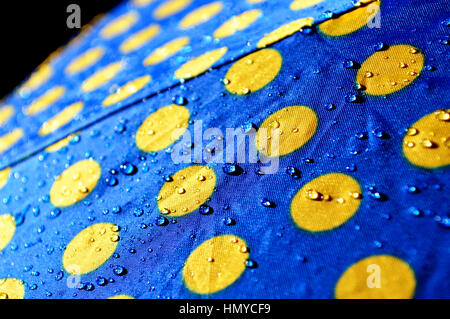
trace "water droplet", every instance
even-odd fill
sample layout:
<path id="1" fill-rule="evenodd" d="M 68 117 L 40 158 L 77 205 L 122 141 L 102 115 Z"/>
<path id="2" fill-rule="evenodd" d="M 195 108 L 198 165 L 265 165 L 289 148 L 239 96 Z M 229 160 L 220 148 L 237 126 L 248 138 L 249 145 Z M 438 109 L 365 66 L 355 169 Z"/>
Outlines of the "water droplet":
<path id="1" fill-rule="evenodd" d="M 256 131 L 256 125 L 250 122 L 246 122 L 248 123 L 245 123 L 241 126 L 245 134 L 246 134 Z"/>
<path id="2" fill-rule="evenodd" d="M 432 141 L 428 139 L 426 139 L 422 141 L 421 145 L 425 148 L 433 148 L 437 146 L 437 144 Z"/>
<path id="3" fill-rule="evenodd" d="M 367 134 L 365 133 L 357 133 L 356 132 L 355 137 L 360 140 L 364 140 L 368 138 Z"/>
<path id="4" fill-rule="evenodd" d="M 97 276 L 96 283 L 100 286 L 106 286 L 108 282 L 108 281 L 105 277 L 99 276 L 98 278 Z"/>
<path id="5" fill-rule="evenodd" d="M 266 198 L 262 198 L 260 202 L 261 202 L 262 206 L 270 208 L 275 208 L 276 206 L 276 204 L 275 203 L 271 201 Z"/>
<path id="6" fill-rule="evenodd" d="M 279 128 L 280 126 L 280 125 L 279 121 L 275 120 L 274 120 L 269 126 L 273 128 Z"/>
<path id="7" fill-rule="evenodd" d="M 222 168 L 224 173 L 228 174 L 229 175 L 238 175 L 242 173 L 242 168 L 235 164 L 225 163 L 223 167 Z"/>
<path id="8" fill-rule="evenodd" d="M 106 177 L 105 180 L 105 182 L 108 186 L 113 187 L 117 185 L 118 183 L 118 182 L 117 178 L 113 177 Z"/>
<path id="9" fill-rule="evenodd" d="M 61 210 L 58 208 L 54 208 L 54 209 L 50 211 L 49 216 L 49 217 L 53 219 L 57 217 L 61 214 Z"/>
<path id="10" fill-rule="evenodd" d="M 417 187 L 413 185 L 408 185 L 407 188 L 408 193 L 418 193 L 419 191 Z"/>
<path id="11" fill-rule="evenodd" d="M 199 213 L 203 215 L 208 215 L 213 213 L 213 211 L 212 207 L 202 204 L 199 208 Z"/>
<path id="12" fill-rule="evenodd" d="M 443 110 L 439 110 L 435 112 L 437 119 L 441 121 L 449 121 L 450 119 L 450 113 L 447 111 Z"/>
<path id="13" fill-rule="evenodd" d="M 299 179 L 301 177 L 301 173 L 297 168 L 290 166 L 289 165 L 286 169 L 286 173 L 291 176 L 295 179 Z"/>
<path id="14" fill-rule="evenodd" d="M 78 189 L 79 192 L 82 193 L 88 193 L 89 191 L 89 189 L 85 186 L 83 184 L 79 184 Z"/>
<path id="15" fill-rule="evenodd" d="M 381 130 L 375 130 L 371 132 L 378 138 L 382 139 L 386 139 L 390 137 L 391 136 L 387 133 Z"/>
<path id="16" fill-rule="evenodd" d="M 305 35 L 309 35 L 313 34 L 314 30 L 313 27 L 307 26 L 303 27 L 300 30 L 301 33 Z"/>
<path id="17" fill-rule="evenodd" d="M 265 175 L 264 169 L 263 168 L 259 168 L 256 170 L 256 174 L 260 176 Z"/>
<path id="18" fill-rule="evenodd" d="M 140 208 L 136 208 L 133 213 L 133 214 L 135 217 L 139 217 L 143 215 L 144 214 L 144 210 Z"/>
<path id="19" fill-rule="evenodd" d="M 387 197 L 383 194 L 377 191 L 376 191 L 375 187 L 370 187 L 369 190 L 369 195 L 372 199 L 379 200 L 385 200 L 386 198 Z"/>
<path id="20" fill-rule="evenodd" d="M 384 43 L 380 42 L 374 45 L 374 49 L 377 51 L 382 51 L 387 49 L 388 47 L 388 45 Z"/>
<path id="21" fill-rule="evenodd" d="M 375 240 L 374 242 L 374 246 L 377 248 L 382 248 L 383 246 L 383 244 L 379 241 Z"/>
<path id="22" fill-rule="evenodd" d="M 64 272 L 63 271 L 59 271 L 55 276 L 55 280 L 58 281 L 62 280 L 64 276 Z"/>
<path id="23" fill-rule="evenodd" d="M 334 104 L 330 103 L 329 103 L 325 105 L 326 110 L 331 111 L 336 109 L 336 106 Z"/>
<path id="24" fill-rule="evenodd" d="M 123 174 L 128 175 L 132 175 L 136 173 L 137 171 L 137 167 L 132 164 L 128 162 L 127 162 L 120 164 L 120 170 Z"/>
<path id="25" fill-rule="evenodd" d="M 226 226 L 230 226 L 235 224 L 235 220 L 229 217 L 227 217 L 223 219 L 223 221 Z"/>
<path id="26" fill-rule="evenodd" d="M 450 25 L 450 16 L 449 18 L 445 18 L 445 19 L 441 21 L 441 24 L 445 27 L 449 27 Z"/>
<path id="27" fill-rule="evenodd" d="M 173 97 L 172 100 L 176 105 L 186 105 L 188 102 L 188 100 L 182 96 L 178 95 L 177 95 Z"/>
<path id="28" fill-rule="evenodd" d="M 450 218 L 448 217 L 442 217 L 444 218 L 439 218 L 438 221 L 439 225 L 443 226 L 445 228 L 449 229 L 450 227 Z"/>
<path id="29" fill-rule="evenodd" d="M 362 194 L 358 192 L 354 192 L 350 195 L 355 199 L 360 199 L 362 198 Z"/>
<path id="30" fill-rule="evenodd" d="M 358 96 L 359 95 L 352 93 L 350 93 L 345 95 L 345 101 L 348 103 L 358 103 L 362 102 L 362 97 Z"/>
<path id="31" fill-rule="evenodd" d="M 415 128 L 411 127 L 407 129 L 406 134 L 406 135 L 410 136 L 414 136 L 418 134 L 418 130 Z"/>
<path id="32" fill-rule="evenodd" d="M 166 208 L 162 208 L 160 212 L 165 215 L 167 215 L 171 213 L 172 212 L 168 209 Z"/>
<path id="33" fill-rule="evenodd" d="M 346 59 L 346 60 L 343 61 L 343 67 L 347 69 L 351 69 L 359 67 L 359 64 L 354 61 Z"/>
<path id="34" fill-rule="evenodd" d="M 115 266 L 113 269 L 113 273 L 118 276 L 122 276 L 126 274 L 127 272 L 127 270 L 122 266 Z"/>
<path id="35" fill-rule="evenodd" d="M 155 224 L 158 226 L 164 226 L 168 224 L 168 222 L 167 218 L 163 217 L 164 216 L 160 216 L 155 219 Z"/>
<path id="36" fill-rule="evenodd" d="M 418 209 L 415 207 L 411 207 L 408 209 L 408 213 L 414 216 L 415 217 L 419 217 L 423 215 L 422 211 Z"/>
<path id="37" fill-rule="evenodd" d="M 415 143 L 411 141 L 405 141 L 406 146 L 409 148 L 413 148 L 415 145 Z"/>
<path id="38" fill-rule="evenodd" d="M 114 127 L 114 131 L 119 134 L 122 134 L 126 129 L 126 125 L 124 123 L 120 123 L 118 124 Z"/>

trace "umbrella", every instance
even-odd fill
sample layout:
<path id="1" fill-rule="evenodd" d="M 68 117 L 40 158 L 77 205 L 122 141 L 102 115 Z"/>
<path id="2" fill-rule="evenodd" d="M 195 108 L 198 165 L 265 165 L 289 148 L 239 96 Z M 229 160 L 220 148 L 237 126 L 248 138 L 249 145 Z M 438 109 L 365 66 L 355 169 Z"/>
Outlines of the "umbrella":
<path id="1" fill-rule="evenodd" d="M 450 161 L 448 91 L 449 76 L 448 41 L 450 3 L 441 0 L 400 2 L 391 0 L 353 2 L 348 0 L 240 1 L 138 0 L 125 2 L 87 26 L 68 45 L 51 55 L 24 83 L 2 101 L 0 112 L 0 296 L 4 298 L 437 298 L 448 297 L 449 242 L 448 167 Z"/>

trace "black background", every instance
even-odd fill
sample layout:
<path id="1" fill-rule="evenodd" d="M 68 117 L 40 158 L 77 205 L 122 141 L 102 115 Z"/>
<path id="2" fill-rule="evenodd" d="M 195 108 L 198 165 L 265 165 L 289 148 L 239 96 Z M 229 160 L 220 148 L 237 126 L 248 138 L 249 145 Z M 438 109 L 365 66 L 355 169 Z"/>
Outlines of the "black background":
<path id="1" fill-rule="evenodd" d="M 66 20 L 70 13 L 67 13 L 67 6 L 72 3 L 79 5 L 81 10 L 81 24 L 84 25 L 98 14 L 107 12 L 122 1 L 118 0 L 103 1 L 99 0 L 23 0 L 1 0 L 0 6 L 1 60 L 1 75 L 0 98 L 8 94 L 24 80 L 42 62 L 54 51 L 79 33 L 80 29 L 69 29 L 66 25 Z"/>

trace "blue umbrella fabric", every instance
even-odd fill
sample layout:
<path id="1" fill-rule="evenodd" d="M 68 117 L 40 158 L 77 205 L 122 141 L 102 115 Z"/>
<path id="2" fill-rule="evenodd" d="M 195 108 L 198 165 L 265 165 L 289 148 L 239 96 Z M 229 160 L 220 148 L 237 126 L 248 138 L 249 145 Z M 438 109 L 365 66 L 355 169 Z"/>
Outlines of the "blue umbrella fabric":
<path id="1" fill-rule="evenodd" d="M 244 1 L 136 0 L 124 3 L 84 28 L 80 35 L 48 58 L 23 84 L 2 101 L 0 109 L 0 298 L 449 298 L 449 206 L 450 120 L 448 91 L 450 4 L 443 0 L 398 2 L 391 0 L 354 2 L 346 0 Z"/>

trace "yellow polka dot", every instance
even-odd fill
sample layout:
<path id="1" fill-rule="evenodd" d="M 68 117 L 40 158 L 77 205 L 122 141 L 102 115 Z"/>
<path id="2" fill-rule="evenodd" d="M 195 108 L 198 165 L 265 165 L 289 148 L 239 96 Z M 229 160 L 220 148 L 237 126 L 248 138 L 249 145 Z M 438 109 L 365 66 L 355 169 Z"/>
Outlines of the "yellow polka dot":
<path id="1" fill-rule="evenodd" d="M 188 79 L 196 76 L 201 74 L 206 71 L 214 65 L 228 50 L 226 47 L 224 47 L 208 52 L 187 62 L 178 69 L 177 69 L 175 73 L 175 77 L 179 79 Z"/>
<path id="2" fill-rule="evenodd" d="M 290 7 L 291 10 L 299 10 L 313 6 L 322 2 L 324 0 L 293 0 L 295 1 L 291 2 Z"/>
<path id="3" fill-rule="evenodd" d="M 153 51 L 150 55 L 145 58 L 144 63 L 145 66 L 154 65 L 161 62 L 177 53 L 184 47 L 189 44 L 190 40 L 188 37 L 180 37 L 167 43 Z"/>
<path id="4" fill-rule="evenodd" d="M 70 74 L 74 74 L 83 71 L 87 69 L 96 63 L 102 58 L 106 51 L 101 47 L 96 47 L 88 50 L 83 53 L 72 61 L 70 63 L 65 69 L 66 73 Z"/>
<path id="5" fill-rule="evenodd" d="M 0 189 L 2 189 L 6 184 L 9 178 L 10 174 L 10 168 L 8 167 L 0 171 Z"/>
<path id="6" fill-rule="evenodd" d="M 183 135 L 188 125 L 189 117 L 189 113 L 188 109 L 182 106 L 174 105 L 168 105 L 156 111 L 146 118 L 139 128 L 136 134 L 136 144 L 139 149 L 148 152 L 152 152 L 161 150 L 167 147 L 176 141 L 179 137 Z"/>
<path id="7" fill-rule="evenodd" d="M 23 130 L 19 128 L 18 128 L 0 137 L 0 154 L 4 152 L 10 148 L 21 139 L 23 135 Z"/>
<path id="8" fill-rule="evenodd" d="M 411 84 L 418 76 L 422 70 L 424 62 L 424 57 L 417 48 L 409 45 L 396 45 L 388 48 L 388 50 L 376 52 L 365 60 L 358 71 L 356 78 L 357 83 L 364 87 L 367 94 L 374 95 L 383 95 L 395 92 Z"/>
<path id="9" fill-rule="evenodd" d="M 64 95 L 66 90 L 64 86 L 57 86 L 52 88 L 47 91 L 42 95 L 33 101 L 25 110 L 25 115 L 33 115 L 43 111 L 51 105 L 57 101 Z"/>
<path id="10" fill-rule="evenodd" d="M 251 24 L 259 17 L 261 16 L 261 10 L 257 9 L 246 11 L 240 14 L 235 16 L 228 20 L 223 24 L 214 32 L 213 37 L 219 39 L 224 38 L 232 35 L 239 31 L 241 31 L 245 29 Z"/>
<path id="11" fill-rule="evenodd" d="M 249 256 L 247 245 L 243 239 L 233 235 L 223 235 L 209 239 L 196 248 L 190 255 L 185 263 L 183 270 L 183 279 L 188 289 L 199 294 L 209 294 L 217 292 L 233 284 L 241 275 L 245 269 L 245 263 Z"/>
<path id="12" fill-rule="evenodd" d="M 193 27 L 205 22 L 209 20 L 218 14 L 223 8 L 223 4 L 221 1 L 217 1 L 202 6 L 191 12 L 184 17 L 179 24 L 180 28 L 185 29 Z"/>
<path id="13" fill-rule="evenodd" d="M 97 223 L 86 228 L 76 235 L 67 246 L 64 252 L 62 260 L 63 265 L 66 271 L 72 274 L 76 274 L 81 275 L 95 270 L 108 260 L 114 252 L 118 244 L 119 239 L 118 226 L 110 223 Z"/>
<path id="14" fill-rule="evenodd" d="M 446 166 L 450 164 L 450 109 L 445 110 L 438 110 L 423 117 L 412 125 L 407 131 L 403 140 L 403 152 L 408 161 L 415 165 L 426 168 L 436 168 Z"/>
<path id="15" fill-rule="evenodd" d="M 354 32 L 365 26 L 379 11 L 379 2 L 373 2 L 367 5 L 363 5 L 352 11 L 345 13 L 341 15 L 336 18 L 331 19 L 324 22 L 319 25 L 319 30 L 326 35 L 331 36 L 340 36 L 349 34 Z"/>
<path id="16" fill-rule="evenodd" d="M 0 215 L 0 249 L 1 251 L 4 247 L 5 248 L 12 238 L 15 232 L 16 227 L 14 217 L 8 214 L 3 214 L 5 215 Z"/>
<path id="17" fill-rule="evenodd" d="M 50 191 L 50 200 L 53 205 L 57 207 L 62 207 L 69 206 L 85 198 L 95 187 L 101 175 L 101 167 L 96 161 L 89 159 L 77 162 L 62 172 L 62 173 L 54 182 Z"/>
<path id="18" fill-rule="evenodd" d="M 241 95 L 256 91 L 262 88 L 274 79 L 278 74 L 282 64 L 282 58 L 279 52 L 273 49 L 263 49 L 250 54 L 242 58 L 233 64 L 227 72 L 224 81 L 225 87 L 230 93 L 239 94 Z"/>
<path id="19" fill-rule="evenodd" d="M 75 135 L 76 134 L 72 134 L 68 136 L 49 146 L 44 150 L 47 152 L 55 152 L 59 150 L 68 145 Z"/>
<path id="20" fill-rule="evenodd" d="M 335 297 L 338 299 L 408 299 L 413 297 L 415 292 L 416 281 L 414 272 L 407 263 L 396 257 L 388 255 L 378 255 L 365 258 L 350 266 L 342 275 L 338 281 L 335 288 Z M 375 277 L 379 275 L 379 282 Z M 379 288 L 376 287 L 379 283 Z"/>
<path id="21" fill-rule="evenodd" d="M 157 7 L 153 13 L 153 16 L 158 19 L 162 19 L 168 17 L 177 13 L 181 11 L 187 7 L 192 1 L 193 0 L 168 0 L 162 4 L 158 7 Z"/>
<path id="22" fill-rule="evenodd" d="M 173 180 L 165 183 L 161 189 L 157 198 L 158 200 L 158 206 L 161 213 L 170 217 L 186 215 L 200 207 L 211 195 L 214 189 L 216 182 L 216 176 L 213 170 L 207 166 L 193 165 L 179 171 L 172 177 Z"/>
<path id="23" fill-rule="evenodd" d="M 314 134 L 317 128 L 318 122 L 318 118 L 313 110 L 306 106 L 289 106 L 278 111 L 268 117 L 259 128 L 255 138 L 255 142 L 258 150 L 267 156 L 276 156 L 288 154 L 296 150 L 305 144 Z M 278 138 L 274 137 L 274 134 L 277 134 Z"/>
<path id="24" fill-rule="evenodd" d="M 117 295 L 109 297 L 108 299 L 135 299 L 131 296 L 122 294 L 123 295 Z"/>
<path id="25" fill-rule="evenodd" d="M 4 124 L 14 115 L 15 111 L 14 107 L 10 105 L 6 105 L 8 106 L 1 107 L 0 110 L 0 126 L 2 126 Z"/>
<path id="26" fill-rule="evenodd" d="M 339 173 L 331 173 L 321 176 L 310 181 L 301 188 L 294 197 L 291 204 L 291 215 L 294 221 L 299 227 L 308 231 L 317 232 L 330 230 L 343 224 L 355 214 L 361 202 L 361 188 L 357 181 L 348 175 Z"/>
<path id="27" fill-rule="evenodd" d="M 25 288 L 23 282 L 20 280 L 13 278 L 2 278 L 4 279 L 0 279 L 0 299 L 24 299 L 25 292 Z"/>
<path id="28" fill-rule="evenodd" d="M 53 70 L 50 64 L 46 63 L 44 63 L 37 68 L 37 70 L 32 73 L 28 79 L 23 83 L 22 88 L 30 91 L 36 89 L 46 82 L 53 74 Z"/>
<path id="29" fill-rule="evenodd" d="M 248 3 L 253 4 L 261 3 L 267 1 L 265 0 L 247 0 Z"/>
<path id="30" fill-rule="evenodd" d="M 139 17 L 135 11 L 131 11 L 117 18 L 105 26 L 100 32 L 101 36 L 106 39 L 112 38 L 121 34 L 128 30 L 138 21 Z"/>
<path id="31" fill-rule="evenodd" d="M 307 18 L 304 18 L 293 21 L 284 25 L 265 35 L 257 44 L 257 48 L 262 48 L 279 41 L 299 31 L 303 28 L 307 26 L 312 26 L 314 20 L 311 16 Z"/>
<path id="32" fill-rule="evenodd" d="M 69 106 L 64 109 L 56 115 L 50 119 L 43 123 L 38 133 L 38 134 L 42 136 L 47 135 L 57 130 L 68 123 L 82 110 L 84 105 L 83 102 L 76 102 Z"/>
<path id="33" fill-rule="evenodd" d="M 132 1 L 135 6 L 139 7 L 143 7 L 148 5 L 149 4 L 154 2 L 156 0 L 134 0 Z"/>
<path id="34" fill-rule="evenodd" d="M 122 70 L 123 66 L 121 62 L 114 62 L 99 70 L 92 75 L 88 78 L 82 83 L 81 87 L 84 92 L 90 92 L 94 90 L 108 82 L 114 78 L 116 74 Z"/>
<path id="35" fill-rule="evenodd" d="M 124 85 L 117 90 L 117 92 L 113 93 L 104 99 L 102 103 L 102 106 L 106 107 L 117 103 L 125 99 L 134 94 L 143 88 L 151 79 L 151 75 L 146 75 L 141 77 L 140 77 L 129 82 Z"/>
<path id="36" fill-rule="evenodd" d="M 123 53 L 129 53 L 138 49 L 144 45 L 151 40 L 161 32 L 161 28 L 158 24 L 153 24 L 148 27 L 141 30 L 132 35 L 127 39 L 120 45 L 120 51 Z"/>

